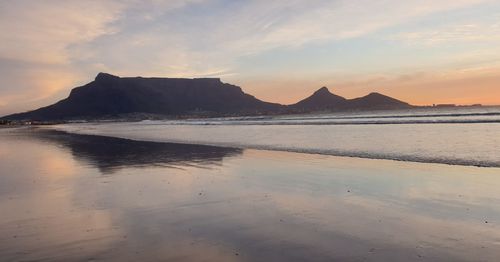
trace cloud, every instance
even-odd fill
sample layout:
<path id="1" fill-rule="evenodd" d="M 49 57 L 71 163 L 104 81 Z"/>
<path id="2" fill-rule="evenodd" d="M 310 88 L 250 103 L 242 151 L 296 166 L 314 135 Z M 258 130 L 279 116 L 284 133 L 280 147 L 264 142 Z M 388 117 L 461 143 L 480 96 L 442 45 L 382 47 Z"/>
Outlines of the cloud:
<path id="1" fill-rule="evenodd" d="M 234 23 L 230 23 L 231 27 L 212 31 L 217 34 L 217 39 L 225 39 L 226 47 L 244 53 L 252 53 L 261 52 L 269 49 L 285 47 L 298 47 L 310 43 L 315 43 L 319 41 L 325 41 L 347 39 L 363 36 L 384 28 L 400 24 L 416 18 L 438 12 L 477 4 L 485 1 L 473 0 L 447 1 L 376 1 L 361 0 L 357 1 L 290 1 L 285 4 L 281 2 L 257 1 L 248 2 L 245 6 L 230 11 L 237 12 L 233 16 L 239 19 Z"/>
<path id="2" fill-rule="evenodd" d="M 79 45 L 71 46 L 76 62 L 86 68 L 102 68 L 120 74 L 165 75 L 184 77 L 203 76 L 205 72 L 228 72 L 235 68 L 240 58 L 282 48 L 297 49 L 305 45 L 353 38 L 367 35 L 383 28 L 395 25 L 423 16 L 446 10 L 468 6 L 482 2 L 478 0 L 440 1 L 372 1 L 327 1 L 323 0 L 311 1 L 265 1 L 258 0 L 241 2 L 227 1 L 217 1 L 185 2 L 174 9 L 164 9 L 162 13 L 156 9 L 142 7 L 139 11 L 134 6 L 125 11 L 117 25 L 122 28 L 116 33 L 103 36 Z"/>
<path id="3" fill-rule="evenodd" d="M 46 98 L 58 99 L 63 97 L 63 91 L 86 82 L 100 70 L 122 75 L 167 76 L 182 77 L 225 76 L 232 78 L 246 74 L 239 68 L 242 58 L 282 49 L 300 50 L 306 46 L 321 43 L 333 43 L 374 34 L 382 29 L 399 25 L 441 12 L 468 7 L 489 2 L 485 0 L 465 0 L 447 1 L 443 0 L 375 1 L 368 0 L 348 1 L 342 0 L 240 1 L 218 0 L 158 0 L 62 1 L 54 0 L 36 1 L 21 0 L 0 2 L 0 78 L 4 79 L 0 91 L 0 114 L 11 113 L 21 108 L 25 110 L 42 105 Z M 53 81 L 60 77 L 66 81 Z M 489 33 L 497 32 L 492 28 Z"/>
<path id="4" fill-rule="evenodd" d="M 468 42 L 471 43 L 500 42 L 500 21 L 492 24 L 470 24 L 449 25 L 429 30 L 401 33 L 395 36 L 394 39 L 400 40 L 410 44 L 419 45 L 429 45 L 452 44 Z"/>
<path id="5" fill-rule="evenodd" d="M 115 20 L 123 6 L 114 2 L 108 1 L 22 1 L 3 2 L 0 12 L 0 40 L 2 44 L 0 48 L 0 58 L 11 59 L 33 62 L 54 64 L 59 63 L 67 63 L 68 57 L 66 49 L 69 45 L 90 40 L 102 35 L 114 32 L 113 28 L 106 25 Z"/>

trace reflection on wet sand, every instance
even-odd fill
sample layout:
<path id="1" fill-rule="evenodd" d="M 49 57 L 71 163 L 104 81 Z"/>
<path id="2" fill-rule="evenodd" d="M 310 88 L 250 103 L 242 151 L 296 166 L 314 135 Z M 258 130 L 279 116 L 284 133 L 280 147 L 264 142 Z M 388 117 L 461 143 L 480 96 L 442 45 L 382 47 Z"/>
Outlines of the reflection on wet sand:
<path id="1" fill-rule="evenodd" d="M 500 180 L 497 169 L 489 169 L 335 157 L 305 154 L 176 145 L 168 145 L 36 131 L 11 134 L 0 133 L 1 153 L 5 158 L 0 159 L 0 209 L 4 211 L 0 217 L 0 258 L 7 261 L 30 260 L 66 261 L 71 260 L 155 261 L 434 261 L 495 261 L 500 253 L 500 231 L 496 228 L 500 221 Z"/>
<path id="2" fill-rule="evenodd" d="M 157 166 L 168 167 L 172 165 L 177 167 L 195 165 L 203 167 L 219 163 L 223 158 L 241 154 L 242 149 L 209 146 L 166 143 L 159 143 L 129 140 L 109 137 L 86 135 L 78 135 L 52 130 L 37 130 L 29 133 L 41 140 L 51 142 L 69 148 L 74 156 L 80 160 L 87 161 L 98 168 L 104 173 L 109 173 L 118 168 L 122 168 L 134 166 Z"/>

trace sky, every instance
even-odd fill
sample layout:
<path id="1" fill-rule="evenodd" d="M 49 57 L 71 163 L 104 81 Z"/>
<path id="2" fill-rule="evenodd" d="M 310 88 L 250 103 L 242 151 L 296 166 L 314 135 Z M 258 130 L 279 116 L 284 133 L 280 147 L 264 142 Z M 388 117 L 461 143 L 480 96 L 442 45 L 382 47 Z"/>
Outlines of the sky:
<path id="1" fill-rule="evenodd" d="M 500 104 L 500 0 L 273 0 L 104 0 L 100 1 L 88 0 L 0 0 L 0 115 L 29 110 L 53 103 L 68 96 L 70 89 L 92 81 L 99 71 L 121 76 L 195 77 L 219 77 L 225 82 L 241 86 L 244 91 L 266 101 L 287 104 L 296 102 L 323 86 L 327 86 L 333 93 L 349 98 L 359 97 L 377 91 L 417 105 L 445 103 L 468 104 Z"/>

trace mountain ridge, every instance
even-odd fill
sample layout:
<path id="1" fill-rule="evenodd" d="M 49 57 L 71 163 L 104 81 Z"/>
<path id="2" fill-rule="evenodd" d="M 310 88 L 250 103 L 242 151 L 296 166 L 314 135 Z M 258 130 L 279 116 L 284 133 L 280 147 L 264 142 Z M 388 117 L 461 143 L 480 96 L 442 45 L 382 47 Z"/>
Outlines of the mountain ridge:
<path id="1" fill-rule="evenodd" d="M 48 106 L 42 107 L 35 110 L 5 116 L 0 119 L 13 120 L 58 120 L 81 119 L 117 118 L 132 114 L 144 114 L 173 117 L 182 115 L 201 116 L 242 115 L 255 115 L 323 111 L 391 109 L 408 108 L 412 106 L 396 99 L 377 93 L 371 93 L 364 97 L 349 99 L 333 94 L 325 87 L 320 88 L 310 96 L 292 105 L 284 105 L 262 101 L 245 92 L 238 86 L 222 82 L 220 78 L 195 78 L 121 77 L 102 72 L 97 74 L 94 80 L 86 84 L 72 89 L 68 97 Z"/>

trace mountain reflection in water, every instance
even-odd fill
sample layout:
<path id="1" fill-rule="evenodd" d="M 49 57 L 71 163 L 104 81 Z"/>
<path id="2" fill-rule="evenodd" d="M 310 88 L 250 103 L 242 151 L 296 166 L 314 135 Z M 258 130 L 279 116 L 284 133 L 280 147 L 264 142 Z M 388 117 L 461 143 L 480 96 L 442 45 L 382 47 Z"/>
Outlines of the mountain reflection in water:
<path id="1" fill-rule="evenodd" d="M 68 148 L 74 157 L 98 168 L 103 174 L 113 173 L 114 170 L 127 167 L 154 166 L 181 168 L 184 166 L 194 166 L 207 168 L 211 165 L 219 165 L 223 158 L 240 155 L 243 149 L 200 145 L 150 142 L 99 136 L 73 134 L 52 130 L 37 130 L 34 132 L 26 132 L 36 139 L 56 144 Z"/>
<path id="2" fill-rule="evenodd" d="M 0 261 L 498 261 L 500 233 L 500 181 L 498 169 L 388 161 L 248 149 L 244 150 L 217 147 L 153 143 L 48 131 L 43 128 L 0 128 Z"/>

